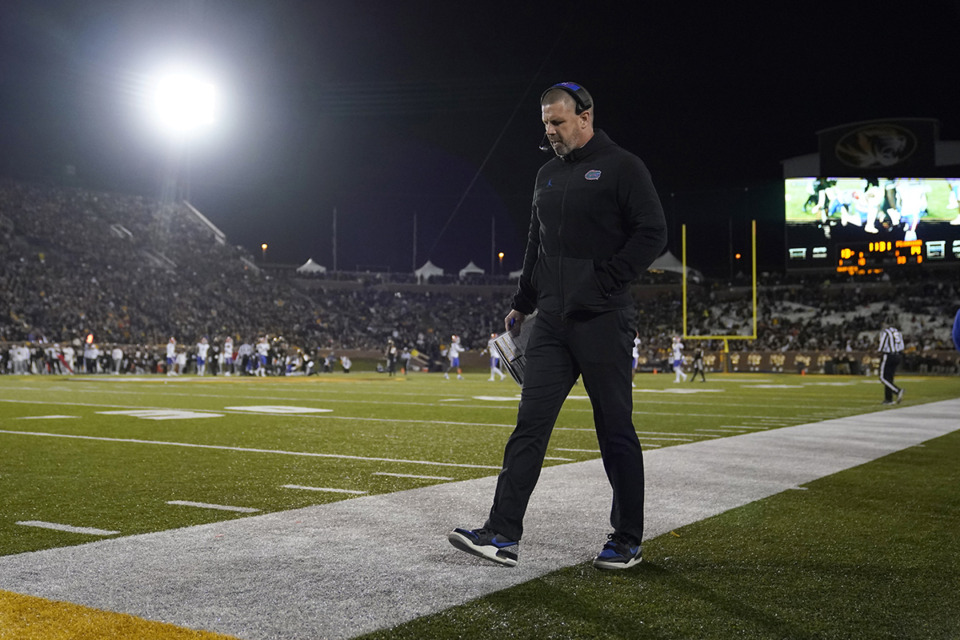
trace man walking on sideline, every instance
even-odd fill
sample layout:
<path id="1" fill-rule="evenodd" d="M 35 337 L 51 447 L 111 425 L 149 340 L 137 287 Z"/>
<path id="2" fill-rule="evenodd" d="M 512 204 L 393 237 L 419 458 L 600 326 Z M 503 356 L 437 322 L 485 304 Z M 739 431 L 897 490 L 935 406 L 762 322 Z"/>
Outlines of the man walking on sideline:
<path id="1" fill-rule="evenodd" d="M 880 336 L 879 350 L 881 354 L 880 375 L 880 380 L 884 387 L 884 400 L 883 404 L 888 405 L 901 402 L 905 391 L 893 383 L 896 370 L 902 358 L 904 344 L 901 332 L 888 321 L 885 321 Z"/>
<path id="2" fill-rule="evenodd" d="M 643 528 L 644 477 L 642 451 L 632 420 L 631 353 L 637 320 L 629 284 L 658 257 L 666 242 L 666 225 L 663 210 L 646 167 L 639 158 L 616 145 L 602 130 L 594 130 L 594 102 L 587 90 L 570 82 L 551 86 L 541 96 L 542 121 L 545 129 L 544 151 L 552 149 L 556 156 L 541 167 L 537 177 L 523 271 L 504 327 L 517 332 L 527 316 L 539 310 L 526 346 L 526 363 L 516 426 L 507 443 L 489 518 L 481 529 L 454 529 L 447 538 L 458 549 L 507 566 L 516 566 L 525 512 L 541 471 L 549 439 L 561 406 L 580 375 L 591 401 L 600 451 L 613 494 L 610 523 L 614 530 L 592 564 L 600 569 L 625 569 L 640 563 Z"/>

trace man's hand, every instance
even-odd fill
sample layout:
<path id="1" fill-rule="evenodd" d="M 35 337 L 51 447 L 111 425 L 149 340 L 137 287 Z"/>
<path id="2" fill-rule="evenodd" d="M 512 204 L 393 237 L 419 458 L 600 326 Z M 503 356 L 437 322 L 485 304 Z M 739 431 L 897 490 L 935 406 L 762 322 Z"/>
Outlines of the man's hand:
<path id="1" fill-rule="evenodd" d="M 514 335 L 519 334 L 520 328 L 526 317 L 526 314 L 520 312 L 514 309 L 513 308 L 505 318 L 505 329 Z"/>

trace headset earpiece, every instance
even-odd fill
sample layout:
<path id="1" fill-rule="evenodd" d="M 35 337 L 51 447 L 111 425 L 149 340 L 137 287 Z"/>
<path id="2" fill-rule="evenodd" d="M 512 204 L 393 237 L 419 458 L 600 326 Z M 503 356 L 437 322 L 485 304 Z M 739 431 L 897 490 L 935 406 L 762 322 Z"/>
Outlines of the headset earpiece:
<path id="1" fill-rule="evenodd" d="M 541 103 L 548 92 L 557 89 L 564 91 L 574 99 L 575 105 L 575 112 L 578 116 L 585 111 L 593 107 L 591 95 L 581 85 L 571 82 L 562 82 L 554 85 L 545 90 L 541 96 Z"/>

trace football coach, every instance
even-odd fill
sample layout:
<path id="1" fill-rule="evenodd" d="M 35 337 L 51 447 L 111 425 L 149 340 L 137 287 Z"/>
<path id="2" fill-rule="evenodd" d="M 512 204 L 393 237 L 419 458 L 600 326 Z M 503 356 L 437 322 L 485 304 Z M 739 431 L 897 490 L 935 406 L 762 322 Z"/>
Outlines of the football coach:
<path id="1" fill-rule="evenodd" d="M 563 402 L 580 375 L 591 401 L 602 461 L 613 492 L 610 522 L 613 529 L 593 563 L 599 569 L 625 569 L 640 563 L 643 530 L 644 478 L 642 451 L 632 420 L 631 363 L 636 314 L 629 286 L 659 256 L 666 244 L 666 225 L 663 209 L 647 168 L 637 156 L 616 145 L 604 131 L 594 129 L 594 100 L 580 84 L 565 82 L 551 86 L 541 95 L 540 106 L 545 135 L 541 149 L 554 155 L 537 174 L 522 276 L 504 325 L 515 332 L 531 313 L 538 311 L 526 348 L 526 363 L 516 427 L 507 443 L 489 518 L 481 529 L 456 529 L 447 536 L 456 548 L 508 566 L 516 565 L 527 504 L 539 478 L 549 439 Z"/>

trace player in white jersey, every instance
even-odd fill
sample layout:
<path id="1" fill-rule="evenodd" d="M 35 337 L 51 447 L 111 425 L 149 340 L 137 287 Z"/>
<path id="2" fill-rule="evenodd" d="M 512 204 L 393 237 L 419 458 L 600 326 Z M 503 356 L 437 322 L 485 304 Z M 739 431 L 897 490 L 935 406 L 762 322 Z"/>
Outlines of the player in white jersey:
<path id="1" fill-rule="evenodd" d="M 256 370 L 256 375 L 262 377 L 266 376 L 267 371 L 268 357 L 270 348 L 268 340 L 266 336 L 261 337 L 256 346 L 257 357 L 258 361 L 258 366 Z"/>
<path id="2" fill-rule="evenodd" d="M 960 209 L 960 179 L 947 179 L 947 183 L 949 191 L 947 210 L 953 210 Z M 954 219 L 950 221 L 950 224 L 955 226 L 960 224 L 960 213 L 959 211 Z"/>
<path id="3" fill-rule="evenodd" d="M 457 379 L 463 380 L 462 371 L 459 354 L 466 350 L 461 346 L 459 336 L 453 335 L 451 338 L 451 343 L 448 349 L 447 354 L 449 365 L 447 370 L 444 375 L 444 379 L 449 379 L 449 373 L 454 367 L 457 371 Z"/>
<path id="4" fill-rule="evenodd" d="M 76 353 L 74 349 L 70 344 L 66 344 L 63 348 L 62 352 L 64 365 L 66 368 L 68 373 L 71 374 L 75 373 L 75 357 Z"/>
<path id="5" fill-rule="evenodd" d="M 176 371 L 176 339 L 171 336 L 166 346 L 166 355 L 167 375 L 169 376 L 178 375 Z"/>
<path id="6" fill-rule="evenodd" d="M 864 230 L 869 233 L 878 233 L 879 230 L 876 225 L 881 208 L 884 203 L 884 191 L 878 184 L 867 181 L 863 193 L 855 193 L 853 207 L 856 214 L 854 223 L 863 226 Z"/>
<path id="7" fill-rule="evenodd" d="M 238 375 L 250 375 L 253 368 L 254 350 L 253 346 L 247 342 L 243 342 L 237 351 L 237 363 L 239 366 Z"/>
<path id="8" fill-rule="evenodd" d="M 181 350 L 176 354 L 177 369 L 178 373 L 185 373 L 187 368 L 187 355 L 185 350 Z"/>
<path id="9" fill-rule="evenodd" d="M 632 355 L 632 364 L 631 371 L 632 387 L 636 388 L 636 384 L 632 381 L 635 376 L 639 362 L 639 346 L 641 342 L 638 332 L 635 331 L 635 337 L 633 342 Z"/>
<path id="10" fill-rule="evenodd" d="M 113 375 L 119 375 L 121 371 L 124 357 L 123 351 L 119 345 L 115 345 L 111 352 L 112 370 Z"/>
<path id="11" fill-rule="evenodd" d="M 495 376 L 499 375 L 500 380 L 504 379 L 505 375 L 500 368 L 500 353 L 496 345 L 495 340 L 497 336 L 494 332 L 490 338 L 486 347 L 482 353 L 489 353 L 490 359 L 490 376 L 488 381 L 495 381 Z"/>
<path id="12" fill-rule="evenodd" d="M 675 382 L 685 381 L 687 380 L 687 376 L 683 371 L 683 352 L 684 346 L 679 336 L 674 336 L 672 347 L 672 356 L 673 366 L 675 373 Z"/>
<path id="13" fill-rule="evenodd" d="M 196 358 L 197 372 L 197 376 L 204 376 L 210 346 L 206 337 L 203 337 L 197 345 L 197 354 Z"/>
<path id="14" fill-rule="evenodd" d="M 224 341 L 222 357 L 223 359 L 223 366 L 222 368 L 226 376 L 230 376 L 234 368 L 234 342 L 232 336 L 227 336 Z"/>
<path id="15" fill-rule="evenodd" d="M 908 242 L 917 239 L 916 230 L 922 215 L 927 211 L 927 200 L 926 193 L 928 189 L 919 179 L 910 179 L 898 179 L 896 183 L 897 203 L 901 222 L 905 233 L 904 238 Z"/>

